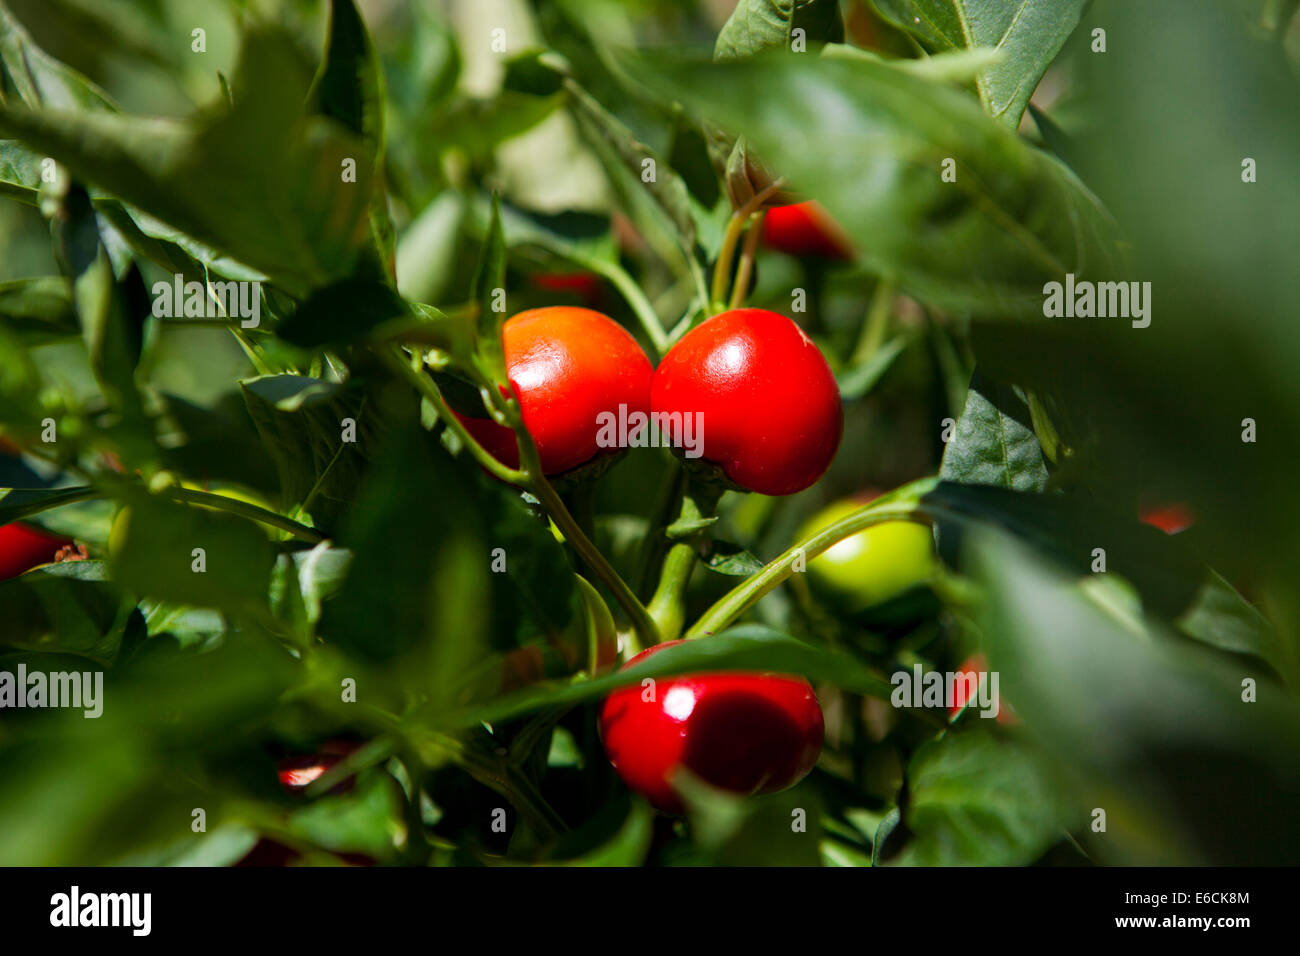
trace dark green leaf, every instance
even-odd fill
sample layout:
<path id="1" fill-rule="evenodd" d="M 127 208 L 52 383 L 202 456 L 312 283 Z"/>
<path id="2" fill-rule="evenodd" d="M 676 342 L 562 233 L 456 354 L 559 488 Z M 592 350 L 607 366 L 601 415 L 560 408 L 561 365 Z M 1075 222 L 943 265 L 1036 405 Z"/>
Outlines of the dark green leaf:
<path id="1" fill-rule="evenodd" d="M 114 546 L 110 564 L 114 578 L 131 591 L 170 602 L 239 611 L 265 604 L 273 558 L 270 542 L 259 526 L 244 519 L 175 503 L 134 489 L 124 496 L 126 508 L 114 529 Z"/>
<path id="2" fill-rule="evenodd" d="M 887 860 L 891 865 L 980 866 L 1028 865 L 1063 835 L 1066 825 L 1082 814 L 1070 811 L 1061 790 L 1039 756 L 1023 741 L 1003 738 L 983 728 L 945 735 L 922 746 L 908 766 L 908 799 L 903 816 L 911 837 L 899 856 Z"/>
<path id="3" fill-rule="evenodd" d="M 120 646 L 134 602 L 127 599 L 107 580 L 104 564 L 98 561 L 68 561 L 42 567 L 0 584 L 0 606 L 4 607 L 5 626 L 0 636 L 0 646 L 49 653 L 72 654 L 88 658 L 106 666 L 112 663 Z"/>
<path id="4" fill-rule="evenodd" d="M 793 31 L 801 29 L 806 50 L 813 50 L 818 44 L 844 42 L 844 28 L 838 0 L 741 0 L 717 36 L 714 53 L 715 58 L 721 60 L 745 57 L 762 51 L 776 49 L 791 50 Z"/>
<path id="5" fill-rule="evenodd" d="M 1204 863 L 1238 865 L 1291 862 L 1300 839 L 1300 819 L 1290 810 L 1300 798 L 1300 710 L 1293 697 L 1261 671 L 1157 632 L 1152 634 L 1096 597 L 1096 591 L 1060 574 L 1012 538 L 992 532 L 970 539 L 976 578 L 989 590 L 979 618 L 991 669 L 1000 672 L 1000 694 L 1049 750 L 1067 757 L 1073 791 L 1081 807 L 1106 810 L 1106 832 L 1084 834 L 1085 850 L 1104 861 L 1151 864 Z M 1245 700 L 1245 680 L 1256 681 L 1254 701 Z M 1234 811 L 1242 806 L 1252 807 L 1249 815 Z"/>
<path id="6" fill-rule="evenodd" d="M 0 110 L 0 132 L 64 163 L 77 178 L 98 185 L 177 228 L 294 287 L 307 287 L 349 274 L 366 234 L 365 214 L 375 187 L 373 169 L 363 146 L 331 121 L 302 116 L 309 79 L 291 39 L 267 28 L 247 36 L 235 82 L 235 108 L 203 116 L 196 122 L 61 110 L 33 113 L 8 106 Z M 344 164 L 355 160 L 356 182 L 343 181 Z"/>
<path id="7" fill-rule="evenodd" d="M 26 343 L 32 345 L 75 337 L 79 330 L 69 284 L 65 278 L 51 276 L 0 283 L 0 321 Z"/>
<path id="8" fill-rule="evenodd" d="M 1014 130 L 1041 77 L 1078 24 L 1088 0 L 1055 0 L 1049 3 L 1022 0 L 873 0 L 876 8 L 894 24 L 917 37 L 931 52 L 991 47 L 1002 54 L 999 60 L 983 69 L 975 82 L 981 99 L 990 115 Z"/>
<path id="9" fill-rule="evenodd" d="M 1046 485 L 1047 473 L 1041 448 L 1032 427 L 1029 407 L 1015 389 L 984 379 L 977 373 L 971 384 L 964 409 L 944 452 L 940 473 L 942 480 L 969 484 L 990 485 L 1021 491 L 1041 491 Z"/>
<path id="10" fill-rule="evenodd" d="M 365 413 L 366 396 L 338 384 L 294 375 L 272 375 L 240 382 L 246 408 L 279 474 L 287 501 L 310 512 L 320 523 L 330 524 L 356 487 L 363 464 L 361 450 L 375 425 Z M 344 441 L 347 418 L 355 424 L 355 441 Z"/>
<path id="11" fill-rule="evenodd" d="M 307 348 L 346 344 L 366 336 L 377 326 L 384 322 L 411 314 L 409 305 L 385 283 L 367 278 L 350 278 L 318 289 L 287 319 L 276 328 L 276 334 L 290 343 Z"/>
<path id="12" fill-rule="evenodd" d="M 712 541 L 704 560 L 705 566 L 711 570 L 724 575 L 747 577 L 763 569 L 764 563 L 747 550 L 728 542 Z"/>

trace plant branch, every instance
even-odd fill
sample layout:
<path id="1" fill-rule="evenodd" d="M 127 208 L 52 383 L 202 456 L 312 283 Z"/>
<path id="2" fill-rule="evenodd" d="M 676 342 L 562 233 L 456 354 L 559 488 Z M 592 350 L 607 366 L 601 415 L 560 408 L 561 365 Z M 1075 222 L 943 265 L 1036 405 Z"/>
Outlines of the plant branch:
<path id="1" fill-rule="evenodd" d="M 929 512 L 920 505 L 919 499 L 936 485 L 937 478 L 925 478 L 908 484 L 888 495 L 877 499 L 847 517 L 788 549 L 716 602 L 685 635 L 687 639 L 698 638 L 722 630 L 747 609 L 790 577 L 797 559 L 811 560 L 842 540 L 870 526 L 884 521 L 905 520 Z"/>
<path id="2" fill-rule="evenodd" d="M 757 248 L 762 236 L 762 228 L 765 212 L 760 209 L 754 217 L 744 241 L 741 257 L 728 306 L 731 309 L 739 308 L 747 297 Z"/>
<path id="3" fill-rule="evenodd" d="M 315 529 L 253 504 L 223 495 L 172 486 L 162 492 L 163 496 L 182 503 L 202 506 L 234 514 L 284 531 L 301 540 L 314 544 L 325 540 L 326 536 Z"/>
<path id="4" fill-rule="evenodd" d="M 478 463 L 497 478 L 510 484 L 525 485 L 529 477 L 527 471 L 512 469 L 497 460 L 473 438 L 452 411 L 435 382 L 422 372 L 423 360 L 416 353 L 413 358 L 421 364 L 420 370 L 402 359 L 399 349 L 395 347 L 391 350 L 379 348 L 376 353 L 395 371 L 410 382 L 423 397 L 429 400 L 446 426 L 454 432 Z"/>

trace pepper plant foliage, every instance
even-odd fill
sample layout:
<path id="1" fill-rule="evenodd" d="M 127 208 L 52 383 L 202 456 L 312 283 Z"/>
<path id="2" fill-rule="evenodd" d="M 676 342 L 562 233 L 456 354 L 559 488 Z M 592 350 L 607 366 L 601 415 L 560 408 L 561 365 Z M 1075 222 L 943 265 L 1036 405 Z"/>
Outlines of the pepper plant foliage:
<path id="1" fill-rule="evenodd" d="M 103 715 L 33 709 L 0 711 L 0 819 L 0 864 L 232 864 L 271 840 L 302 862 L 408 864 L 765 864 L 1294 863 L 1300 851 L 1299 509 L 1289 486 L 1300 429 L 1294 252 L 1300 245 L 1295 4 L 969 0 L 741 0 L 724 24 L 702 3 L 537 0 L 491 21 L 475 5 L 209 0 L 198 4 L 0 2 L 0 434 L 0 524 L 22 521 L 71 538 L 86 553 L 0 582 L 0 669 L 102 673 Z M 845 404 L 845 441 L 819 484 L 783 499 L 725 491 L 714 515 L 681 496 L 680 461 L 666 448 L 632 448 L 598 476 L 545 478 L 507 382 L 500 327 L 507 315 L 584 295 L 637 336 L 653 361 L 706 317 L 743 302 L 793 316 L 829 357 Z M 742 799 L 686 781 L 687 817 L 660 817 L 617 780 L 595 731 L 598 705 L 614 688 L 709 669 L 806 675 L 826 712 L 827 744 L 813 774 L 784 793 Z M 905 615 L 865 621 L 810 588 L 802 567 L 843 538 L 891 518 L 932 525 L 943 564 Z M 855 246 L 849 264 L 799 260 L 739 240 L 762 201 L 818 200 Z M 890 704 L 896 672 L 952 671 L 978 650 L 1016 720 Z M 1150 282 L 1152 321 L 1044 317 L 1045 283 L 1075 280 Z M 341 738 L 357 745 L 303 794 L 281 791 L 275 761 Z M 456 423 L 451 408 L 490 415 L 520 434 L 519 468 L 496 463 Z M 689 639 L 623 671 L 611 655 L 655 640 L 666 600 Z M 803 541 L 794 530 L 823 505 L 870 487 L 893 489 Z M 667 555 L 684 541 L 700 558 L 685 585 L 650 605 Z M 1149 501 L 1183 502 L 1196 524 L 1173 537 L 1136 520 Z M 258 283 L 251 303 L 219 293 L 226 282 Z"/>

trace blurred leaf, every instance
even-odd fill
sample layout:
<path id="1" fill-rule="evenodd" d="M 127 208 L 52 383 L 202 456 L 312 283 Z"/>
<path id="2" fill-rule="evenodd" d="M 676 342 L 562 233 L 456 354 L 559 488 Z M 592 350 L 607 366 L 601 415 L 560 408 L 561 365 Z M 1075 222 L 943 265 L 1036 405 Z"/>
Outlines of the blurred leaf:
<path id="1" fill-rule="evenodd" d="M 147 632 L 150 637 L 166 634 L 175 638 L 182 649 L 198 646 L 203 646 L 225 634 L 227 629 L 227 623 L 220 612 L 209 608 L 198 608 L 167 603 L 145 598 L 140 603 L 140 608 L 145 618 Z"/>
<path id="2" fill-rule="evenodd" d="M 48 276 L 0 283 L 0 321 L 28 346 L 50 341 L 61 340 L 78 335 L 79 328 L 68 281 L 62 277 Z"/>
<path id="3" fill-rule="evenodd" d="M 382 168 L 385 145 L 383 72 L 364 23 L 353 0 L 331 0 L 329 29 L 324 58 L 314 83 L 314 94 L 324 115 L 334 118 L 370 147 L 369 156 L 377 171 Z M 395 242 L 394 228 L 388 212 L 387 196 L 382 186 L 377 186 L 372 199 L 369 217 L 375 260 L 371 262 L 373 275 L 390 278 Z"/>
<path id="4" fill-rule="evenodd" d="M 922 503 L 935 505 L 943 513 L 987 523 L 1012 532 L 1024 542 L 1039 548 L 1079 575 L 1092 575 L 1093 548 L 1105 549 L 1106 573 L 1122 575 L 1135 585 L 1143 598 L 1144 609 L 1170 620 L 1185 612 L 1200 587 L 1205 571 L 1203 563 L 1181 541 L 1128 516 L 1116 514 L 1098 503 L 1075 495 L 1024 493 L 989 486 L 959 484 L 943 481 L 923 497 Z M 950 524 L 944 523 L 945 545 Z"/>
<path id="5" fill-rule="evenodd" d="M 137 593 L 171 602 L 238 611 L 265 604 L 273 558 L 270 544 L 262 530 L 253 522 L 201 508 L 185 506 L 132 489 L 122 496 L 126 507 L 114 528 L 114 545 L 109 563 L 115 580 Z M 204 549 L 204 571 L 196 570 L 195 549 Z"/>
<path id="6" fill-rule="evenodd" d="M 353 793 L 325 796 L 294 812 L 289 818 L 289 829 L 296 835 L 332 852 L 362 853 L 381 861 L 392 860 L 396 844 L 405 837 L 405 825 L 402 814 L 404 800 L 395 780 L 382 771 L 363 772 Z"/>
<path id="7" fill-rule="evenodd" d="M 87 486 L 31 489 L 10 489 L 0 488 L 0 525 L 5 525 L 20 519 L 60 505 L 80 501 L 99 496 L 101 494 L 97 489 Z"/>
<path id="8" fill-rule="evenodd" d="M 898 335 L 875 350 L 867 360 L 841 374 L 838 379 L 839 388 L 842 400 L 851 401 L 860 399 L 869 393 L 882 378 L 897 358 L 911 342 L 909 336 Z"/>
<path id="9" fill-rule="evenodd" d="M 558 861 L 554 865 L 573 867 L 630 867 L 643 865 L 652 843 L 654 834 L 654 812 L 643 800 L 632 800 L 621 825 L 607 841 L 577 857 Z"/>
<path id="10" fill-rule="evenodd" d="M 396 250 L 396 265 L 398 292 L 409 300 L 426 303 L 443 301 L 453 277 L 453 270 L 462 242 L 460 232 L 465 213 L 465 200 L 454 190 L 446 190 L 435 198 L 410 224 L 399 238 Z"/>
<path id="11" fill-rule="evenodd" d="M 1264 674 L 1156 633 L 1139 636 L 1072 582 L 1005 534 L 985 533 L 971 540 L 975 576 L 988 590 L 988 600 L 979 617 L 991 669 L 1000 672 L 1000 692 L 1049 751 L 1067 756 L 1072 789 L 1081 806 L 1106 810 L 1107 832 L 1087 835 L 1086 848 L 1106 860 L 1131 863 L 1281 864 L 1294 861 L 1295 847 L 1300 845 L 1300 819 L 1290 810 L 1300 798 L 1300 705 Z M 1258 681 L 1256 701 L 1243 701 L 1245 678 Z"/>
<path id="12" fill-rule="evenodd" d="M 1050 4 L 1024 0 L 872 0 L 876 8 L 891 23 L 916 37 L 931 52 L 991 47 L 1003 54 L 999 61 L 981 71 L 976 83 L 980 98 L 991 115 L 1011 129 L 1015 129 L 1039 81 L 1077 25 L 1089 0 L 1056 0 Z"/>
<path id="13" fill-rule="evenodd" d="M 810 50 L 820 43 L 839 43 L 844 41 L 844 28 L 838 0 L 741 0 L 719 32 L 714 51 L 715 59 L 722 60 L 745 57 L 764 50 L 779 49 L 790 50 L 794 30 L 801 30 Z"/>
<path id="14" fill-rule="evenodd" d="M 83 656 L 106 666 L 112 663 L 120 646 L 134 602 L 126 598 L 108 581 L 103 561 L 67 561 L 41 567 L 0 584 L 0 604 L 4 609 L 5 626 L 0 636 L 0 646 Z"/>
<path id="15" fill-rule="evenodd" d="M 36 45 L 27 31 L 12 14 L 5 3 L 0 3 L 0 60 L 3 64 L 6 84 L 16 90 L 23 104 L 33 110 L 43 108 L 58 109 L 111 110 L 116 109 L 102 90 L 76 71 L 52 58 Z"/>
<path id="16" fill-rule="evenodd" d="M 373 47 L 362 18 L 353 0 L 330 0 L 329 28 L 324 57 L 314 84 L 314 93 L 324 114 L 337 120 L 351 132 L 370 145 L 372 158 L 382 155 L 384 136 L 384 119 L 382 107 L 384 96 L 383 79 Z"/>
<path id="17" fill-rule="evenodd" d="M 349 343 L 365 336 L 383 322 L 411 314 L 409 305 L 384 282 L 366 278 L 349 278 L 318 289 L 290 316 L 276 327 L 276 334 L 286 341 L 304 348 L 315 348 Z"/>
<path id="18" fill-rule="evenodd" d="M 374 425 L 364 413 L 366 396 L 344 386 L 296 375 L 273 375 L 244 380 L 240 384 L 247 409 L 279 474 L 286 500 L 294 506 L 305 507 L 321 525 L 332 523 L 356 487 L 363 464 L 360 449 Z M 356 441 L 344 441 L 345 418 L 354 420 Z"/>
<path id="19" fill-rule="evenodd" d="M 77 178 L 96 184 L 174 226 L 295 288 L 309 287 L 349 273 L 365 235 L 364 215 L 374 189 L 372 166 L 360 144 L 329 121 L 301 115 L 309 81 L 292 41 L 282 33 L 266 29 L 248 34 L 234 83 L 236 100 L 232 110 L 207 115 L 198 122 L 60 110 L 33 113 L 6 106 L 0 110 L 0 131 L 64 163 Z M 356 182 L 343 182 L 344 160 L 355 161 Z"/>
<path id="20" fill-rule="evenodd" d="M 458 101 L 435 117 L 430 130 L 431 141 L 444 150 L 462 150 L 471 161 L 481 161 L 489 157 L 499 144 L 531 129 L 559 108 L 563 101 L 563 95 L 538 96 L 506 90 L 489 99 L 467 98 Z"/>
<path id="21" fill-rule="evenodd" d="M 1028 405 L 1014 388 L 984 379 L 978 372 L 972 381 L 963 410 L 952 437 L 945 448 L 940 471 L 940 479 L 967 484 L 991 485 L 1020 491 L 1041 491 L 1047 483 L 1047 473 L 1041 448 L 1032 427 Z"/>
<path id="22" fill-rule="evenodd" d="M 686 184 L 662 157 L 657 157 L 647 146 L 636 139 L 630 129 L 575 82 L 566 80 L 570 109 L 584 138 L 598 157 L 610 183 L 621 200 L 620 205 L 659 256 L 669 264 L 690 263 L 694 256 L 695 228 Z"/>
<path id="23" fill-rule="evenodd" d="M 329 547 L 328 542 L 322 542 L 311 549 L 277 556 L 270 587 L 270 607 L 280 618 L 289 622 L 305 640 L 315 636 L 315 627 L 322 614 L 322 601 L 334 595 L 343 584 L 352 560 L 352 554 L 345 549 Z"/>
<path id="24" fill-rule="evenodd" d="M 1189 636 L 1226 651 L 1256 655 L 1282 672 L 1284 658 L 1273 627 L 1256 608 L 1246 601 L 1223 576 L 1211 570 L 1192 605 L 1177 622 L 1178 629 Z"/>
<path id="25" fill-rule="evenodd" d="M 941 307 L 1041 317 L 1043 281 L 1063 275 L 1105 273 L 1115 255 L 1114 224 L 1093 195 L 1056 159 L 1035 149 L 996 124 L 963 94 L 882 62 L 779 54 L 721 63 L 638 57 L 630 65 L 635 75 L 658 93 L 679 99 L 686 107 L 746 138 L 770 166 L 821 201 L 863 251 L 864 261 L 874 272 L 895 276 L 910 292 Z M 939 175 L 947 158 L 955 162 L 956 182 L 945 183 Z M 799 117 L 798 136 L 791 136 L 791 117 Z"/>
<path id="26" fill-rule="evenodd" d="M 700 864 L 719 866 L 816 866 L 820 864 L 821 808 L 813 790 L 807 786 L 798 786 L 775 794 L 747 797 L 719 790 L 706 784 L 686 771 L 679 771 L 674 777 L 674 786 L 680 790 L 687 804 L 693 841 L 701 852 Z M 795 825 L 802 819 L 802 829 Z"/>
<path id="27" fill-rule="evenodd" d="M 907 770 L 908 797 L 903 816 L 910 838 L 899 856 L 886 859 L 887 865 L 988 866 L 1028 865 L 1060 838 L 1072 817 L 1063 795 L 1040 759 L 1025 742 L 1003 738 L 985 729 L 949 733 L 920 747 Z"/>

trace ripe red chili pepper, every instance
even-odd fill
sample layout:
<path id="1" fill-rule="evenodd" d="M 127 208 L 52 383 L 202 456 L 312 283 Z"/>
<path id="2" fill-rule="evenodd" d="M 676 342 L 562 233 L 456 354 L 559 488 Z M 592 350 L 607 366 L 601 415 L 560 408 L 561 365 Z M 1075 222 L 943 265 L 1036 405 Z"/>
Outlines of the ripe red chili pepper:
<path id="1" fill-rule="evenodd" d="M 700 427 L 702 458 L 719 466 L 731 481 L 752 491 L 770 495 L 792 494 L 813 484 L 826 472 L 838 449 L 843 431 L 843 415 L 837 382 L 819 348 L 791 319 L 765 309 L 735 309 L 712 317 L 687 333 L 667 354 L 655 372 L 651 388 L 651 406 L 655 415 L 695 415 Z"/>
<path id="2" fill-rule="evenodd" d="M 503 341 L 509 382 L 521 406 L 523 422 L 537 445 L 543 471 L 549 475 L 564 473 L 600 455 L 618 451 L 598 445 L 598 416 L 605 412 L 617 414 L 621 403 L 630 412 L 648 413 L 652 365 L 635 338 L 616 322 L 601 313 L 580 307 L 556 306 L 526 311 L 510 318 L 503 326 Z M 518 449 L 513 431 L 489 419 L 458 416 L 471 434 L 497 459 L 512 468 L 519 466 Z"/>
<path id="3" fill-rule="evenodd" d="M 813 200 L 789 205 L 772 207 L 768 210 L 763 223 L 763 242 L 770 248 L 801 258 L 818 258 L 834 260 L 848 260 L 853 257 L 852 246 L 842 230 L 822 207 Z"/>
<path id="4" fill-rule="evenodd" d="M 790 787 L 808 774 L 820 754 L 824 730 L 823 716 L 811 685 L 804 678 L 768 673 L 711 673 L 659 679 L 651 686 L 636 685 L 613 692 L 603 705 L 600 720 L 601 735 L 610 761 L 629 788 L 647 797 L 654 805 L 669 812 L 680 812 L 683 806 L 672 779 L 680 767 L 718 788 L 744 794 L 769 793 Z M 681 641 L 673 641 L 650 648 L 633 658 L 626 667 Z"/>

